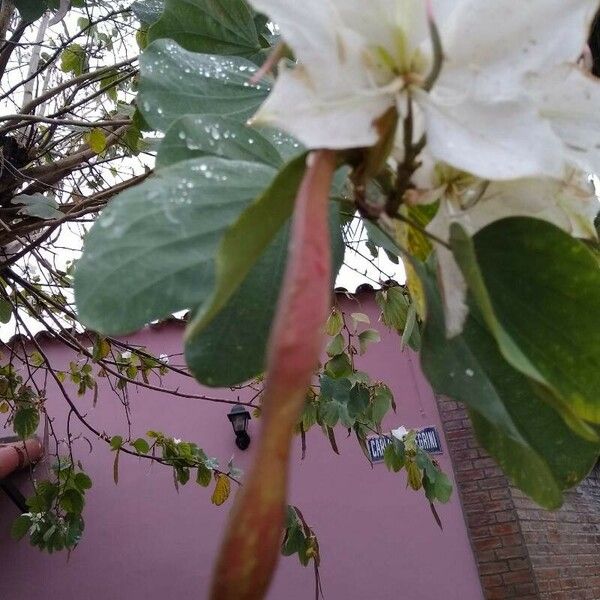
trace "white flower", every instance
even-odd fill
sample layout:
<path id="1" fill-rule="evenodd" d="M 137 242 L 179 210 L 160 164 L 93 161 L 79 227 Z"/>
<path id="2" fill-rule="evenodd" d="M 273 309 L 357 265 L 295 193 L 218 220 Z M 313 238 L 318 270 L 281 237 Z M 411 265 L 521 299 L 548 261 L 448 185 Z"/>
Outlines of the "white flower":
<path id="1" fill-rule="evenodd" d="M 169 357 L 167 354 L 163 353 L 161 353 L 159 357 L 159 361 L 164 364 L 168 365 L 169 363 Z"/>
<path id="2" fill-rule="evenodd" d="M 428 232 L 445 241 L 449 240 L 451 223 L 459 223 L 465 231 L 471 235 L 493 222 L 511 216 L 526 216 L 548 221 L 575 237 L 593 239 L 597 237 L 594 221 L 600 210 L 600 204 L 593 185 L 586 174 L 572 168 L 563 181 L 549 178 L 532 178 L 503 182 L 486 182 L 448 168 L 437 167 L 437 196 L 441 200 L 437 214 L 427 227 Z M 438 263 L 438 272 L 444 303 L 447 333 L 451 336 L 460 333 L 467 311 L 466 302 L 466 282 L 451 252 L 440 244 L 436 244 Z"/>
<path id="3" fill-rule="evenodd" d="M 409 432 L 404 426 L 400 426 L 400 427 L 391 431 L 392 436 L 401 441 L 403 441 L 406 436 L 407 436 Z"/>
<path id="4" fill-rule="evenodd" d="M 422 112 L 415 119 L 423 120 L 429 149 L 436 159 L 486 179 L 501 180 L 538 176 L 561 177 L 566 163 L 590 171 L 600 171 L 600 149 L 596 143 L 600 130 L 600 85 L 575 65 L 584 47 L 588 24 L 597 8 L 597 0 L 431 0 L 445 56 L 443 71 L 430 92 L 422 86 L 433 65 L 424 0 L 250 0 L 253 6 L 277 22 L 285 42 L 291 47 L 299 63 L 291 68 L 283 64 L 272 92 L 255 119 L 287 130 L 310 148 L 340 149 L 375 145 L 378 139 L 377 119 L 394 106 L 402 116 L 406 111 L 409 94 Z"/>
<path id="5" fill-rule="evenodd" d="M 179 445 L 182 441 L 181 439 L 177 438 L 173 438 L 173 442 L 175 445 Z"/>

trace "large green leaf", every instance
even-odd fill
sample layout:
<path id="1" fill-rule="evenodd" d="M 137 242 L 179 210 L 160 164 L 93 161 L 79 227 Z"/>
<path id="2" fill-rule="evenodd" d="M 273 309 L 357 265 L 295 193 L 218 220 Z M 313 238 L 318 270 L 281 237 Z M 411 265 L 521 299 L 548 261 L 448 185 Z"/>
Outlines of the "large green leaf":
<path id="1" fill-rule="evenodd" d="M 594 464 L 600 452 L 600 446 L 582 439 L 574 433 L 552 407 L 537 396 L 531 380 L 510 366 L 499 352 L 494 339 L 485 325 L 476 306 L 471 302 L 471 311 L 462 334 L 449 340 L 446 336 L 441 300 L 432 278 L 427 275 L 424 269 L 419 269 L 427 295 L 427 318 L 421 355 L 423 369 L 436 392 L 465 403 L 469 408 L 477 436 L 484 447 L 499 463 L 514 483 L 545 508 L 557 508 L 562 502 L 562 490 L 574 485 L 585 477 Z"/>
<path id="2" fill-rule="evenodd" d="M 110 203 L 86 237 L 83 256 L 78 263 L 75 276 L 75 296 L 81 321 L 91 328 L 104 333 L 122 333 L 134 330 L 155 319 L 163 318 L 178 310 L 198 307 L 212 292 L 215 281 L 214 259 L 221 236 L 240 214 L 269 184 L 276 172 L 271 167 L 255 163 L 208 157 L 185 161 L 159 171 L 155 177 L 123 193 Z"/>
<path id="3" fill-rule="evenodd" d="M 19 402 L 14 413 L 12 426 L 15 432 L 20 438 L 24 440 L 32 436 L 35 432 L 39 424 L 40 418 L 39 412 L 37 408 L 34 404 L 27 402 Z"/>
<path id="4" fill-rule="evenodd" d="M 528 218 L 509 218 L 493 223 L 478 233 L 472 241 L 455 225 L 452 232 L 453 250 L 488 326 L 495 338 L 504 357 L 514 367 L 548 389 L 548 398 L 556 401 L 572 427 L 585 435 L 585 421 L 600 424 L 600 269 L 596 260 L 584 244 L 547 222 Z"/>
<path id="5" fill-rule="evenodd" d="M 131 9 L 134 14 L 143 25 L 149 26 L 156 22 L 160 17 L 164 8 L 164 0 L 137 0 L 131 5 Z"/>
<path id="6" fill-rule="evenodd" d="M 297 192 L 306 169 L 306 157 L 302 156 L 290 163 L 283 168 L 266 191 L 240 215 L 239 219 L 228 230 L 222 239 L 216 261 L 217 275 L 217 282 L 214 293 L 208 302 L 200 310 L 188 327 L 186 337 L 190 343 L 220 311 L 242 283 L 253 266 L 291 216 Z"/>
<path id="7" fill-rule="evenodd" d="M 47 1 L 41 0 L 14 0 L 14 5 L 18 10 L 22 19 L 27 22 L 32 22 L 41 17 L 48 8 L 48 5 Z"/>
<path id="8" fill-rule="evenodd" d="M 159 147 L 156 162 L 157 167 L 164 167 L 186 159 L 210 155 L 234 159 L 265 163 L 279 169 L 283 161 L 273 142 L 269 140 L 260 133 L 235 120 L 213 115 L 192 116 L 188 115 L 176 121 L 167 131 L 164 138 Z"/>
<path id="9" fill-rule="evenodd" d="M 269 93 L 271 85 L 263 79 L 257 84 L 250 84 L 249 79 L 256 70 L 256 65 L 246 59 L 238 57 L 227 57 L 189 52 L 171 40 L 159 39 L 146 48 L 140 59 L 141 76 L 139 98 L 139 107 L 144 117 L 150 125 L 159 130 L 166 130 L 174 121 L 187 114 L 195 115 L 212 114 L 233 118 L 240 122 L 246 121 L 256 110 Z"/>
<path id="10" fill-rule="evenodd" d="M 22 206 L 18 213 L 42 219 L 57 219 L 63 217 L 65 214 L 58 210 L 58 205 L 56 201 L 53 197 L 47 197 L 40 193 L 36 193 L 31 195 L 20 194 L 12 198 L 11 203 Z"/>
<path id="11" fill-rule="evenodd" d="M 188 339 L 186 345 L 186 360 L 193 373 L 201 382 L 214 387 L 235 385 L 264 372 L 266 348 L 271 323 L 273 319 L 286 264 L 289 226 L 285 224 L 258 260 L 222 310 L 200 333 Z M 332 201 L 330 212 L 330 228 L 332 239 L 333 267 L 334 279 L 343 261 L 344 249 L 339 217 L 339 205 Z"/>
<path id="12" fill-rule="evenodd" d="M 260 52 L 261 48 L 252 10 L 244 0 L 166 0 L 162 17 L 149 29 L 149 41 L 164 38 L 170 38 L 186 49 L 195 52 L 211 54 L 239 56 L 256 60 Z"/>

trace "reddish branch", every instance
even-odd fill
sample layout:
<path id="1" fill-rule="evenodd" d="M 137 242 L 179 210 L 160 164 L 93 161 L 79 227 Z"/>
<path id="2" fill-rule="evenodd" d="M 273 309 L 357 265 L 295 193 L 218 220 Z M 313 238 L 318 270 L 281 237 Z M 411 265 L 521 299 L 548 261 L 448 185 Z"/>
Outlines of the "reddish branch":
<path id="1" fill-rule="evenodd" d="M 230 514 L 229 523 L 215 570 L 211 594 L 211 600 L 258 600 L 263 598 L 271 580 L 279 554 L 285 513 L 289 458 L 294 429 L 303 407 L 312 376 L 317 367 L 323 341 L 323 327 L 329 311 L 331 288 L 331 260 L 327 210 L 330 185 L 336 162 L 335 152 L 322 150 L 314 153 L 298 194 L 292 228 L 289 259 L 274 324 L 269 341 L 268 372 L 262 403 L 262 431 L 252 468 Z"/>

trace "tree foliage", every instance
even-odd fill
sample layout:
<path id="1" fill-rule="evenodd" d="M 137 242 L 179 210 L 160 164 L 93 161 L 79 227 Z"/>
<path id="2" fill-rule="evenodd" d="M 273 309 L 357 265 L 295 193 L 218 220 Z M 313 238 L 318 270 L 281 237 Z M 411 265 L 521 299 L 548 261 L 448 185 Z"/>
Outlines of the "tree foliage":
<path id="1" fill-rule="evenodd" d="M 121 454 L 140 455 L 173 468 L 177 484 L 185 484 L 194 473 L 200 486 L 213 484 L 212 503 L 224 504 L 239 476 L 233 464 L 222 470 L 198 445 L 155 432 L 134 440 L 102 434 L 80 412 L 62 383 L 69 377 L 79 394 L 94 393 L 100 373 L 112 379 L 125 407 L 130 385 L 159 389 L 154 379 L 172 372 L 214 387 L 248 385 L 261 394 L 265 370 L 278 341 L 268 337 L 278 301 L 291 284 L 290 224 L 319 149 L 335 148 L 335 176 L 328 192 L 329 263 L 335 278 L 354 228 L 367 233 L 369 250 L 405 262 L 407 287 L 384 287 L 377 297 L 384 324 L 401 334 L 401 343 L 419 351 L 423 368 L 434 389 L 468 406 L 478 439 L 516 484 L 544 508 L 559 508 L 565 490 L 581 482 L 600 455 L 600 321 L 600 252 L 593 224 L 599 206 L 585 179 L 599 157 L 588 130 L 599 133 L 592 102 L 599 86 L 570 55 L 571 66 L 557 65 L 550 32 L 534 30 L 534 44 L 522 31 L 522 14 L 502 0 L 471 6 L 473 0 L 460 0 L 454 21 L 444 2 L 434 3 L 438 21 L 415 9 L 414 31 L 425 31 L 421 46 L 411 36 L 387 49 L 387 34 L 371 40 L 375 9 L 341 12 L 338 22 L 323 8 L 298 13 L 293 3 L 267 0 L 139 0 L 127 8 L 89 0 L 63 14 L 60 6 L 21 1 L 0 24 L 5 41 L 0 51 L 1 101 L 15 108 L 0 127 L 3 158 L 0 180 L 2 279 L 0 317 L 30 337 L 31 316 L 77 353 L 68 373 L 56 370 L 35 340 L 35 357 L 21 341 L 17 361 L 12 357 L 2 366 L 3 410 L 21 438 L 31 434 L 44 414 L 43 387 L 20 373 L 20 363 L 48 372 L 56 380 L 73 415 L 113 449 L 115 483 Z M 336 452 L 335 426 L 344 426 L 362 447 L 395 404 L 388 386 L 355 369 L 355 358 L 380 340 L 365 314 L 346 315 L 334 306 L 327 322 L 327 357 L 308 392 L 295 430 L 303 437 L 311 427 L 320 426 Z M 385 458 L 390 471 L 405 469 L 410 488 L 423 491 L 429 503 L 449 501 L 450 482 L 410 435 L 390 440 Z M 184 342 L 187 366 L 176 366 L 116 338 L 180 310 L 192 311 Z M 81 533 L 68 537 L 69 514 L 82 514 L 83 494 L 74 481 L 86 477 L 71 461 L 68 475 L 53 484 L 59 508 L 47 512 L 42 539 L 48 549 L 73 548 Z M 298 508 L 288 507 L 282 551 L 319 566 L 318 543 Z M 572 10 L 553 2 L 549 17 L 564 34 L 564 53 L 579 43 L 577 23 L 591 23 L 590 3 L 582 1 Z M 482 32 L 504 8 L 511 13 L 496 36 L 456 35 L 461 26 Z M 75 241 L 67 263 L 54 252 L 68 239 L 85 233 L 93 219 L 81 258 Z M 463 103 L 443 104 L 461 80 L 478 92 Z M 37 525 L 21 517 L 14 528 L 40 546 Z M 489 71 L 480 76 L 469 65 L 474 55 Z M 499 81 L 506 100 L 499 101 L 491 82 Z M 384 35 L 395 24 L 380 21 Z M 595 29 L 589 47 L 598 50 Z M 359 53 L 352 45 L 367 40 Z M 80 337 L 72 327 L 87 327 Z"/>

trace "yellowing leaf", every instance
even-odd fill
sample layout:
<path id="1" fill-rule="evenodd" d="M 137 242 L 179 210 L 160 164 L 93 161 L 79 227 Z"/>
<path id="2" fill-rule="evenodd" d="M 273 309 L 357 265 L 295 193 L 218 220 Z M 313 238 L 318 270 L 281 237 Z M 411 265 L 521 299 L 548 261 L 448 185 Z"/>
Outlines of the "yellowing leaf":
<path id="1" fill-rule="evenodd" d="M 1 403 L 0 404 L 0 413 L 6 413 L 8 412 L 10 408 L 7 402 L 3 402 Z"/>
<path id="2" fill-rule="evenodd" d="M 336 356 L 343 353 L 346 346 L 345 339 L 340 333 L 331 340 L 327 346 L 326 350 L 327 354 L 331 357 Z"/>
<path id="3" fill-rule="evenodd" d="M 334 307 L 327 321 L 325 330 L 327 335 L 333 337 L 337 336 L 341 331 L 343 327 L 343 317 L 341 313 L 338 309 Z"/>
<path id="4" fill-rule="evenodd" d="M 92 129 L 92 130 L 85 134 L 85 140 L 93 151 L 97 154 L 101 154 L 106 148 L 107 143 L 105 135 L 103 131 L 97 128 Z"/>
<path id="5" fill-rule="evenodd" d="M 406 222 L 396 221 L 396 239 L 400 245 L 408 250 L 411 255 L 424 262 L 431 252 L 432 247 L 426 236 L 413 226 L 409 225 Z M 404 263 L 406 275 L 406 284 L 418 315 L 421 319 L 425 319 L 425 312 L 426 308 L 424 292 L 422 285 L 418 277 L 413 268 L 407 260 Z M 405 216 L 422 227 L 427 224 L 427 218 L 421 217 L 419 212 L 413 209 L 402 209 L 408 213 Z"/>
<path id="6" fill-rule="evenodd" d="M 216 484 L 212 496 L 211 500 L 213 504 L 219 506 L 226 502 L 230 494 L 230 480 L 226 475 L 222 474 L 218 474 L 216 478 Z"/>
<path id="7" fill-rule="evenodd" d="M 370 320 L 368 316 L 366 314 L 356 312 L 358 313 L 353 313 L 352 312 L 351 317 L 354 323 L 354 326 L 357 327 L 359 323 L 364 323 L 368 325 L 370 324 Z"/>
<path id="8" fill-rule="evenodd" d="M 382 322 L 388 327 L 395 329 L 400 332 L 404 331 L 406 324 L 408 315 L 409 305 L 408 299 L 404 296 L 403 288 L 399 286 L 395 286 L 381 291 L 376 294 L 376 301 L 382 312 L 381 317 Z"/>
<path id="9" fill-rule="evenodd" d="M 44 364 L 44 359 L 40 353 L 36 351 L 35 351 L 31 354 L 30 359 L 30 364 L 35 367 L 39 367 Z"/>
<path id="10" fill-rule="evenodd" d="M 63 52 L 61 56 L 61 63 L 60 67 L 63 72 L 67 73 L 71 72 L 76 76 L 81 75 L 85 69 L 86 65 L 86 50 L 79 44 L 74 43 L 68 46 Z"/>
<path id="11" fill-rule="evenodd" d="M 360 354 L 364 355 L 369 345 L 373 343 L 378 343 L 381 339 L 378 331 L 371 329 L 367 329 L 359 334 Z"/>
<path id="12" fill-rule="evenodd" d="M 96 361 L 104 359 L 108 356 L 111 350 L 111 345 L 106 338 L 98 337 L 94 343 L 93 352 L 93 357 Z"/>
<path id="13" fill-rule="evenodd" d="M 413 490 L 417 491 L 421 488 L 422 482 L 422 475 L 420 470 L 418 466 L 413 462 L 411 461 L 406 463 L 406 468 L 408 479 L 408 484 Z"/>

